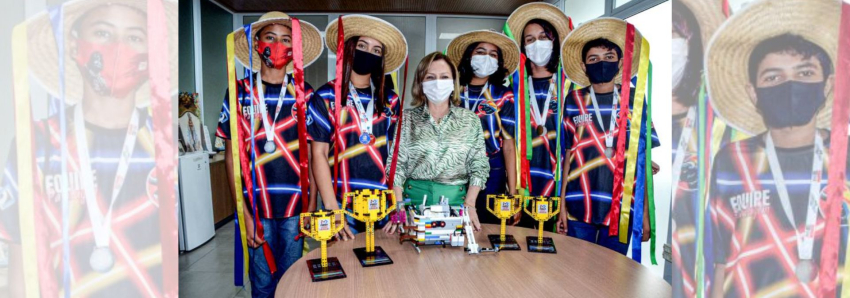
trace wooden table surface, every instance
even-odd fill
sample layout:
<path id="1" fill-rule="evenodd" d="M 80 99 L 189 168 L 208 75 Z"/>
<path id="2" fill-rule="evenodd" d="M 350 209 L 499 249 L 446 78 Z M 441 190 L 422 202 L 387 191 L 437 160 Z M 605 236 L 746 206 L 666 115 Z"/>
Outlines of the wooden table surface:
<path id="1" fill-rule="evenodd" d="M 276 290 L 276 297 L 486 297 L 517 297 L 530 298 L 553 297 L 651 297 L 660 298 L 673 296 L 671 286 L 642 265 L 611 250 L 572 237 L 546 232 L 544 236 L 553 238 L 558 254 L 532 253 L 527 251 L 526 236 L 537 236 L 537 230 L 509 226 L 506 233 L 514 235 L 521 247 L 522 251 L 504 251 L 470 256 L 459 247 L 421 247 L 421 255 L 417 253 L 410 243 L 398 244 L 398 235 L 388 235 L 379 230 L 375 235 L 376 246 L 381 246 L 393 260 L 394 264 L 365 268 L 361 266 L 351 249 L 365 246 L 364 234 L 358 234 L 354 241 L 328 243 L 328 256 L 339 258 L 347 277 L 343 279 L 315 282 L 311 281 L 305 260 L 321 257 L 319 249 L 315 249 L 292 265 L 283 276 Z M 491 247 L 486 234 L 498 234 L 500 226 L 485 224 L 475 238 L 481 247 Z"/>

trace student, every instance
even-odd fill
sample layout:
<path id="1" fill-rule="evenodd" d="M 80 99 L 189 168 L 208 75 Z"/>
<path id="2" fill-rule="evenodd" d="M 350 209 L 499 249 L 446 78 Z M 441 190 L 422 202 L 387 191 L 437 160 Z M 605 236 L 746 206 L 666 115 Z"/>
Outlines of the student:
<path id="1" fill-rule="evenodd" d="M 387 189 L 386 161 L 390 147 L 387 146 L 396 134 L 395 124 L 399 110 L 398 97 L 387 85 L 386 75 L 401 67 L 407 55 L 407 43 L 400 31 L 390 23 L 374 17 L 356 14 L 343 16 L 344 46 L 342 77 L 341 123 L 334 124 L 335 106 L 335 80 L 331 81 L 318 89 L 309 106 L 309 112 L 315 120 L 309 128 L 312 139 L 313 173 L 325 209 L 331 210 L 340 209 L 343 194 L 364 189 Z M 343 240 L 353 239 L 355 233 L 365 230 L 365 225 L 347 216 L 348 225 L 336 236 Z M 328 49 L 334 54 L 337 50 L 337 40 L 338 20 L 333 20 L 325 30 Z M 337 166 L 332 161 L 335 155 L 334 146 L 339 146 L 339 157 L 342 162 Z M 333 167 L 339 166 L 339 180 L 335 189 Z"/>
<path id="2" fill-rule="evenodd" d="M 480 119 L 486 146 L 487 155 L 489 159 L 490 171 L 486 187 L 479 194 L 476 204 L 479 210 L 486 210 L 486 196 L 497 194 L 516 194 L 516 154 L 513 138 L 505 127 L 513 128 L 515 123 L 514 98 L 512 90 L 504 85 L 506 77 L 517 69 L 519 62 L 519 50 L 515 42 L 503 34 L 487 30 L 468 32 L 457 37 L 450 42 L 447 49 L 447 55 L 458 68 L 460 89 L 460 107 L 473 111 Z M 499 223 L 499 219 L 487 211 L 478 215 L 484 223 Z"/>
<path id="3" fill-rule="evenodd" d="M 216 135 L 226 140 L 225 155 L 228 177 L 232 182 L 233 174 L 233 161 L 230 143 L 235 132 L 230 131 L 230 119 L 238 119 L 240 125 L 255 128 L 253 148 L 250 135 L 244 137 L 239 146 L 253 156 L 257 166 L 254 198 L 261 227 L 254 227 L 254 210 L 247 196 L 248 189 L 231 189 L 234 199 L 236 190 L 245 193 L 244 215 L 250 262 L 249 275 L 253 297 L 264 297 L 273 295 L 279 279 L 293 263 L 301 257 L 303 248 L 303 238 L 295 239 L 300 232 L 299 223 L 301 212 L 315 208 L 314 196 L 311 201 L 302 197 L 299 176 L 298 130 L 296 124 L 295 91 L 294 78 L 289 72 L 293 70 L 292 55 L 292 21 L 289 16 L 281 12 L 268 12 L 251 25 L 250 48 L 243 28 L 236 30 L 234 36 L 237 59 L 247 68 L 253 67 L 253 78 L 243 78 L 237 82 L 237 97 L 242 109 L 235 118 L 229 109 L 229 93 L 226 92 Z M 305 67 L 317 59 L 322 50 L 322 42 L 318 30 L 309 23 L 301 21 L 304 59 Z M 270 247 L 277 270 L 273 275 L 263 249 L 263 244 Z M 243 180 L 252 180 L 251 169 L 243 168 Z M 305 96 L 312 96 L 312 87 L 305 82 Z M 253 117 L 249 116 L 252 103 L 254 111 Z M 308 116 L 306 122 L 310 123 L 312 119 Z"/>
<path id="4" fill-rule="evenodd" d="M 734 15 L 719 29 L 707 51 L 706 60 L 710 95 L 718 112 L 730 125 L 756 136 L 728 144 L 716 154 L 709 182 L 708 197 L 712 220 L 713 246 L 704 248 L 714 250 L 714 276 L 711 285 L 711 297 L 774 296 L 821 296 L 826 285 L 821 270 L 825 256 L 820 256 L 826 239 L 827 185 L 830 163 L 830 123 L 835 82 L 834 63 L 836 56 L 841 2 L 825 0 L 800 2 L 781 0 L 754 3 Z M 842 227 L 840 239 L 828 239 L 838 243 L 838 268 L 844 268 L 847 231 Z M 840 224 L 846 223 L 847 203 L 842 201 Z M 809 28 L 824 28 L 815 32 Z"/>
<path id="5" fill-rule="evenodd" d="M 570 20 L 559 8 L 547 3 L 536 2 L 520 6 L 508 17 L 507 24 L 514 39 L 518 41 L 521 53 L 525 54 L 528 58 L 525 64 L 526 72 L 530 79 L 523 78 L 530 93 L 535 95 L 529 101 L 531 119 L 532 159 L 529 163 L 531 177 L 528 196 L 553 196 L 557 194 L 554 177 L 561 161 L 557 161 L 557 127 L 562 121 L 557 119 L 559 102 L 556 74 L 560 63 L 560 49 L 564 40 L 571 30 Z M 514 218 L 514 223 L 526 227 L 534 227 L 537 222 L 530 218 L 524 217 L 520 211 Z M 505 127 L 509 135 L 515 136 L 514 127 Z M 518 152 L 519 158 L 525 158 L 525 152 Z M 516 128 L 521 129 L 523 125 L 517 124 Z"/>
<path id="6" fill-rule="evenodd" d="M 564 69 L 572 81 L 584 87 L 574 90 L 567 95 L 564 105 L 566 113 L 564 120 L 568 129 L 568 136 L 564 141 L 569 152 L 571 162 L 565 169 L 564 207 L 557 223 L 560 232 L 566 231 L 567 235 L 595 243 L 625 255 L 629 247 L 628 243 L 621 243 L 618 236 L 609 236 L 608 217 L 611 208 L 617 138 L 617 132 L 630 127 L 618 127 L 615 114 L 619 109 L 623 56 L 627 23 L 621 19 L 611 18 L 599 18 L 590 21 L 577 28 L 567 39 L 563 49 Z M 643 241 L 649 240 L 649 216 L 643 216 Z M 633 111 L 635 89 L 631 88 L 629 106 L 629 115 Z M 634 52 L 639 53 L 640 34 L 636 31 Z M 653 127 L 651 148 L 659 146 L 656 133 Z M 633 59 L 631 76 L 637 72 L 639 59 Z M 650 119 L 643 118 L 641 122 L 652 123 Z M 631 239 L 631 222 L 628 232 Z M 649 204 L 644 204 L 645 211 Z"/>
<path id="7" fill-rule="evenodd" d="M 464 205 L 469 212 L 471 222 L 476 231 L 480 230 L 475 201 L 488 179 L 489 168 L 480 121 L 473 112 L 457 106 L 460 102 L 457 70 L 448 57 L 438 52 L 434 52 L 424 57 L 417 68 L 414 79 L 412 108 L 405 110 L 400 138 L 394 190 L 397 198 L 410 199 L 414 202 L 420 202 L 423 198 L 427 198 L 426 205 L 437 205 L 444 196 L 452 207 Z M 393 233 L 397 224 L 387 225 L 386 232 Z M 387 164 L 391 163 L 393 157 L 392 152 L 387 160 Z"/>
<path id="8" fill-rule="evenodd" d="M 118 292 L 142 292 L 165 297 L 161 230 L 159 202 L 150 190 L 156 187 L 155 150 L 161 149 L 154 139 L 153 117 L 147 105 L 151 100 L 148 50 L 177 45 L 177 14 L 166 14 L 164 21 L 174 26 L 164 27 L 167 44 L 152 46 L 147 41 L 162 37 L 147 30 L 149 14 L 146 2 L 125 1 L 120 3 L 88 0 L 64 3 L 61 16 L 65 23 L 58 26 L 65 45 L 57 45 L 48 11 L 38 14 L 21 24 L 29 28 L 42 28 L 47 30 L 30 30 L 26 39 L 28 60 L 13 62 L 23 63 L 28 72 L 52 97 L 64 100 L 56 102 L 60 110 L 42 120 L 26 123 L 19 119 L 15 126 L 31 126 L 29 158 L 12 144 L 0 187 L 0 241 L 9 244 L 8 285 L 0 290 L 1 297 L 25 297 L 24 287 L 32 283 L 44 297 L 58 297 L 70 293 L 87 296 L 113 296 Z M 161 90 L 167 94 L 176 93 L 177 53 L 164 70 L 171 73 L 171 90 Z M 23 182 L 25 173 L 17 171 L 31 164 L 33 184 L 29 190 Z M 177 11 L 177 1 L 162 1 L 165 11 Z M 24 203 L 32 204 L 31 214 L 18 213 Z M 64 57 L 65 69 L 60 72 L 58 52 Z M 68 245 L 68 260 L 63 262 L 63 245 Z M 63 145 L 67 147 L 65 169 L 63 174 Z M 21 234 L 24 227 L 35 230 L 37 234 Z M 25 268 L 35 270 L 38 276 L 26 276 Z M 26 262 L 27 252 L 34 256 L 33 262 Z M 66 272 L 73 280 L 65 283 L 63 277 Z M 67 214 L 63 214 L 63 202 L 67 203 Z M 69 238 L 63 238 L 63 228 L 67 231 Z M 58 113 L 66 113 L 63 123 Z M 64 94 L 59 84 L 64 80 Z M 64 123 L 67 132 L 60 133 Z M 143 280 L 149 288 L 139 285 Z M 68 182 L 63 190 L 63 180 Z"/>

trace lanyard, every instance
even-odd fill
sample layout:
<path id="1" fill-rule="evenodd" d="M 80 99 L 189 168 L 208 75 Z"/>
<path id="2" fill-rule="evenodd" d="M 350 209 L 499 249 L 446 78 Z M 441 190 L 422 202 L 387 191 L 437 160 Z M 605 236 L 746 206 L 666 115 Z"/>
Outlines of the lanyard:
<path id="1" fill-rule="evenodd" d="M 372 134 L 372 121 L 374 113 L 374 87 L 370 80 L 370 100 L 367 107 L 367 110 L 364 109 L 359 97 L 358 92 L 352 83 L 349 83 L 349 93 L 354 100 L 348 102 L 351 103 L 352 101 L 358 112 L 359 126 L 361 133 L 366 133 L 370 135 Z"/>
<path id="2" fill-rule="evenodd" d="M 615 114 L 617 110 L 616 104 L 619 98 L 619 94 L 616 87 L 614 90 L 614 95 L 612 101 L 611 115 L 608 128 L 606 129 L 602 121 L 599 104 L 596 97 L 593 87 L 591 85 L 590 90 L 590 95 L 593 104 L 597 122 L 600 126 L 603 131 L 605 138 L 606 148 L 613 148 L 613 130 L 616 125 L 615 122 L 616 118 Z"/>
<path id="3" fill-rule="evenodd" d="M 538 107 L 537 100 L 536 101 L 537 95 L 534 89 L 534 85 L 532 80 L 529 76 L 527 84 L 533 96 L 530 101 L 531 105 L 532 113 L 531 113 L 538 127 L 542 126 L 545 130 L 546 117 L 548 114 L 553 91 L 554 91 L 554 83 L 550 80 L 549 88 L 546 97 L 543 108 Z"/>
<path id="4" fill-rule="evenodd" d="M 272 153 L 275 148 L 275 141 L 274 141 L 276 133 L 274 126 L 281 110 L 283 97 L 286 92 L 288 81 L 288 75 L 284 75 L 283 83 L 276 104 L 276 110 L 273 118 L 269 120 L 268 109 L 266 102 L 266 97 L 264 93 L 264 89 L 261 72 L 257 72 L 257 80 L 260 82 L 257 87 L 257 91 L 259 94 L 259 103 L 262 116 L 262 121 L 266 137 L 266 143 L 263 149 L 268 153 Z"/>
<path id="5" fill-rule="evenodd" d="M 820 193 L 821 175 L 823 163 L 824 147 L 823 141 L 819 132 L 816 132 L 813 162 L 811 176 L 804 233 L 800 234 L 797 229 L 794 215 L 791 207 L 788 193 L 784 177 L 775 151 L 775 147 L 770 132 L 766 137 L 766 151 L 772 175 L 774 179 L 784 213 L 794 228 L 798 245 L 798 255 L 800 260 L 811 260 L 814 240 L 814 228 L 819 208 L 818 201 Z"/>
<path id="6" fill-rule="evenodd" d="M 465 108 L 470 110 L 474 112 L 476 112 L 476 108 L 477 108 L 481 101 L 481 97 L 484 96 L 485 92 L 489 92 L 489 82 L 486 82 L 477 98 L 475 103 L 473 105 L 471 109 L 469 104 L 470 98 L 468 92 L 469 86 L 465 86 L 464 91 L 464 100 Z"/>
<path id="7" fill-rule="evenodd" d="M 137 132 L 139 128 L 138 119 L 139 118 L 138 111 L 134 108 L 127 130 L 114 180 L 109 206 L 105 215 L 100 210 L 95 190 L 86 135 L 86 130 L 84 124 L 82 107 L 81 103 L 76 105 L 74 118 L 78 160 L 80 169 L 80 176 L 84 192 L 89 215 L 92 225 L 92 229 L 97 247 L 109 247 L 109 241 L 111 233 L 111 218 L 113 207 L 121 188 L 124 183 L 124 179 L 128 168 L 129 160 L 133 153 L 135 145 Z"/>
<path id="8" fill-rule="evenodd" d="M 673 164 L 673 181 L 674 193 L 680 181 L 681 175 L 681 167 L 683 163 L 685 155 L 687 154 L 688 147 L 692 133 L 692 130 L 695 124 L 696 108 L 691 106 L 688 111 L 686 120 L 680 136 L 676 153 Z"/>

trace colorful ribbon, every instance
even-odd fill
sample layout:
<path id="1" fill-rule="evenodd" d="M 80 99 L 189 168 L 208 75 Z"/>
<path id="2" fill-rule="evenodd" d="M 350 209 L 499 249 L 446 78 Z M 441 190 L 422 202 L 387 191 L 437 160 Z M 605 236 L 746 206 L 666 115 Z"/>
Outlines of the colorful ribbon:
<path id="1" fill-rule="evenodd" d="M 850 4 L 842 2 L 842 15 L 839 30 L 839 51 L 836 63 L 835 92 L 832 112 L 830 155 L 828 173 L 828 202 L 825 231 L 821 255 L 820 278 L 821 288 L 819 292 L 821 297 L 835 297 L 838 263 L 838 251 L 840 243 L 840 218 L 844 194 L 847 190 L 845 186 L 845 170 L 847 158 L 847 148 L 848 122 L 850 122 L 850 86 L 846 83 L 850 81 Z"/>
<path id="2" fill-rule="evenodd" d="M 342 94 L 343 74 L 342 74 L 344 66 L 344 33 L 343 18 L 341 14 L 338 18 L 337 47 L 334 92 L 335 92 L 334 107 L 334 116 L 333 120 L 336 131 L 334 135 L 333 145 L 334 149 L 334 164 L 333 185 L 335 194 L 339 194 L 338 188 L 339 170 L 340 164 L 339 159 L 341 136 L 341 112 L 342 108 L 341 103 L 342 97 L 347 95 Z"/>
<path id="3" fill-rule="evenodd" d="M 294 78 L 296 101 L 297 113 L 297 124 L 299 148 L 299 159 L 302 206 L 302 212 L 307 212 L 309 205 L 309 168 L 308 164 L 309 160 L 308 153 L 306 122 L 306 102 L 304 86 L 303 54 L 302 39 L 300 20 L 294 17 L 291 19 L 292 31 L 292 36 L 294 72 L 293 74 Z"/>
<path id="4" fill-rule="evenodd" d="M 654 189 L 654 176 L 652 173 L 652 150 L 651 145 L 652 131 L 652 127 L 647 120 L 647 124 L 645 135 L 645 144 L 651 148 L 646 150 L 646 160 L 645 164 L 647 195 L 645 199 L 648 205 L 648 213 L 650 224 L 650 259 L 652 265 L 657 265 L 656 254 L 656 219 L 655 212 Z M 647 78 L 646 112 L 647 119 L 652 119 L 651 99 L 653 82 L 652 78 L 653 68 L 650 60 L 648 68 Z"/>
<path id="5" fill-rule="evenodd" d="M 706 200 L 705 196 L 706 192 L 706 167 L 707 161 L 705 157 L 706 125 L 706 120 L 708 112 L 706 109 L 706 104 L 707 100 L 705 90 L 705 82 L 700 87 L 698 99 L 698 111 L 700 111 L 697 121 L 698 125 L 698 144 L 697 148 L 698 164 L 698 189 L 697 198 L 698 218 L 696 227 L 697 239 L 696 245 L 695 280 L 697 284 L 696 292 L 698 297 L 704 296 L 704 269 L 705 259 L 703 253 L 704 249 Z"/>
<path id="6" fill-rule="evenodd" d="M 241 140 L 238 136 L 235 138 L 231 136 L 231 151 L 233 163 L 232 168 L 236 199 L 236 217 L 237 226 L 235 248 L 234 280 L 235 286 L 244 286 L 243 278 L 248 272 L 248 253 L 244 212 L 244 203 L 241 167 L 241 154 Z M 234 33 L 229 33 L 226 39 L 226 50 L 228 85 L 228 104 L 231 117 L 229 124 L 231 133 L 239 131 L 239 124 L 241 112 L 241 104 L 238 104 L 235 66 L 234 59 Z"/>
<path id="7" fill-rule="evenodd" d="M 615 167 L 613 183 L 611 207 L 607 216 L 609 221 L 609 236 L 617 235 L 618 231 L 619 216 L 621 207 L 620 205 L 623 194 L 623 184 L 626 132 L 626 127 L 628 120 L 628 116 L 630 96 L 630 77 L 635 35 L 635 27 L 631 24 L 627 23 L 624 54 L 623 57 L 622 82 L 620 97 L 620 107 L 617 126 L 619 128 L 618 135 L 617 149 L 614 163 Z M 622 208 L 628 209 L 631 206 L 627 205 Z"/>
<path id="8" fill-rule="evenodd" d="M 646 73 L 648 69 L 649 45 L 648 41 L 642 37 L 640 56 L 638 78 L 633 110 L 631 116 L 630 122 L 629 141 L 626 164 L 623 197 L 619 223 L 619 239 L 621 243 L 627 243 L 629 223 L 632 200 L 635 196 L 634 191 L 636 175 L 636 167 L 639 163 L 638 157 L 639 143 L 641 138 L 640 131 L 644 121 L 643 116 L 643 106 L 645 99 L 644 97 L 646 88 Z M 642 200 L 635 200 L 635 211 L 636 215 L 643 212 L 643 204 Z M 634 222 L 635 227 L 643 224 L 641 222 Z M 637 183 L 642 185 L 645 182 L 638 180 Z"/>

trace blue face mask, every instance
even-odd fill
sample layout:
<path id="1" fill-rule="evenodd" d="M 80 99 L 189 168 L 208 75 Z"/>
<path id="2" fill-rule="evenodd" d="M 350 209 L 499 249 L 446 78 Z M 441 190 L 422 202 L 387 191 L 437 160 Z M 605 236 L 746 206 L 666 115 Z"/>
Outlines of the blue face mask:
<path id="1" fill-rule="evenodd" d="M 770 87 L 756 88 L 757 101 L 756 106 L 761 115 L 766 126 L 772 128 L 780 128 L 800 126 L 810 122 L 826 101 L 824 92 L 825 82 L 807 83 L 796 81 L 789 81 L 778 85 Z"/>
<path id="2" fill-rule="evenodd" d="M 586 74 L 589 78 L 590 82 L 595 84 L 611 82 L 619 71 L 619 62 L 600 61 L 592 64 L 585 64 L 586 68 Z"/>

